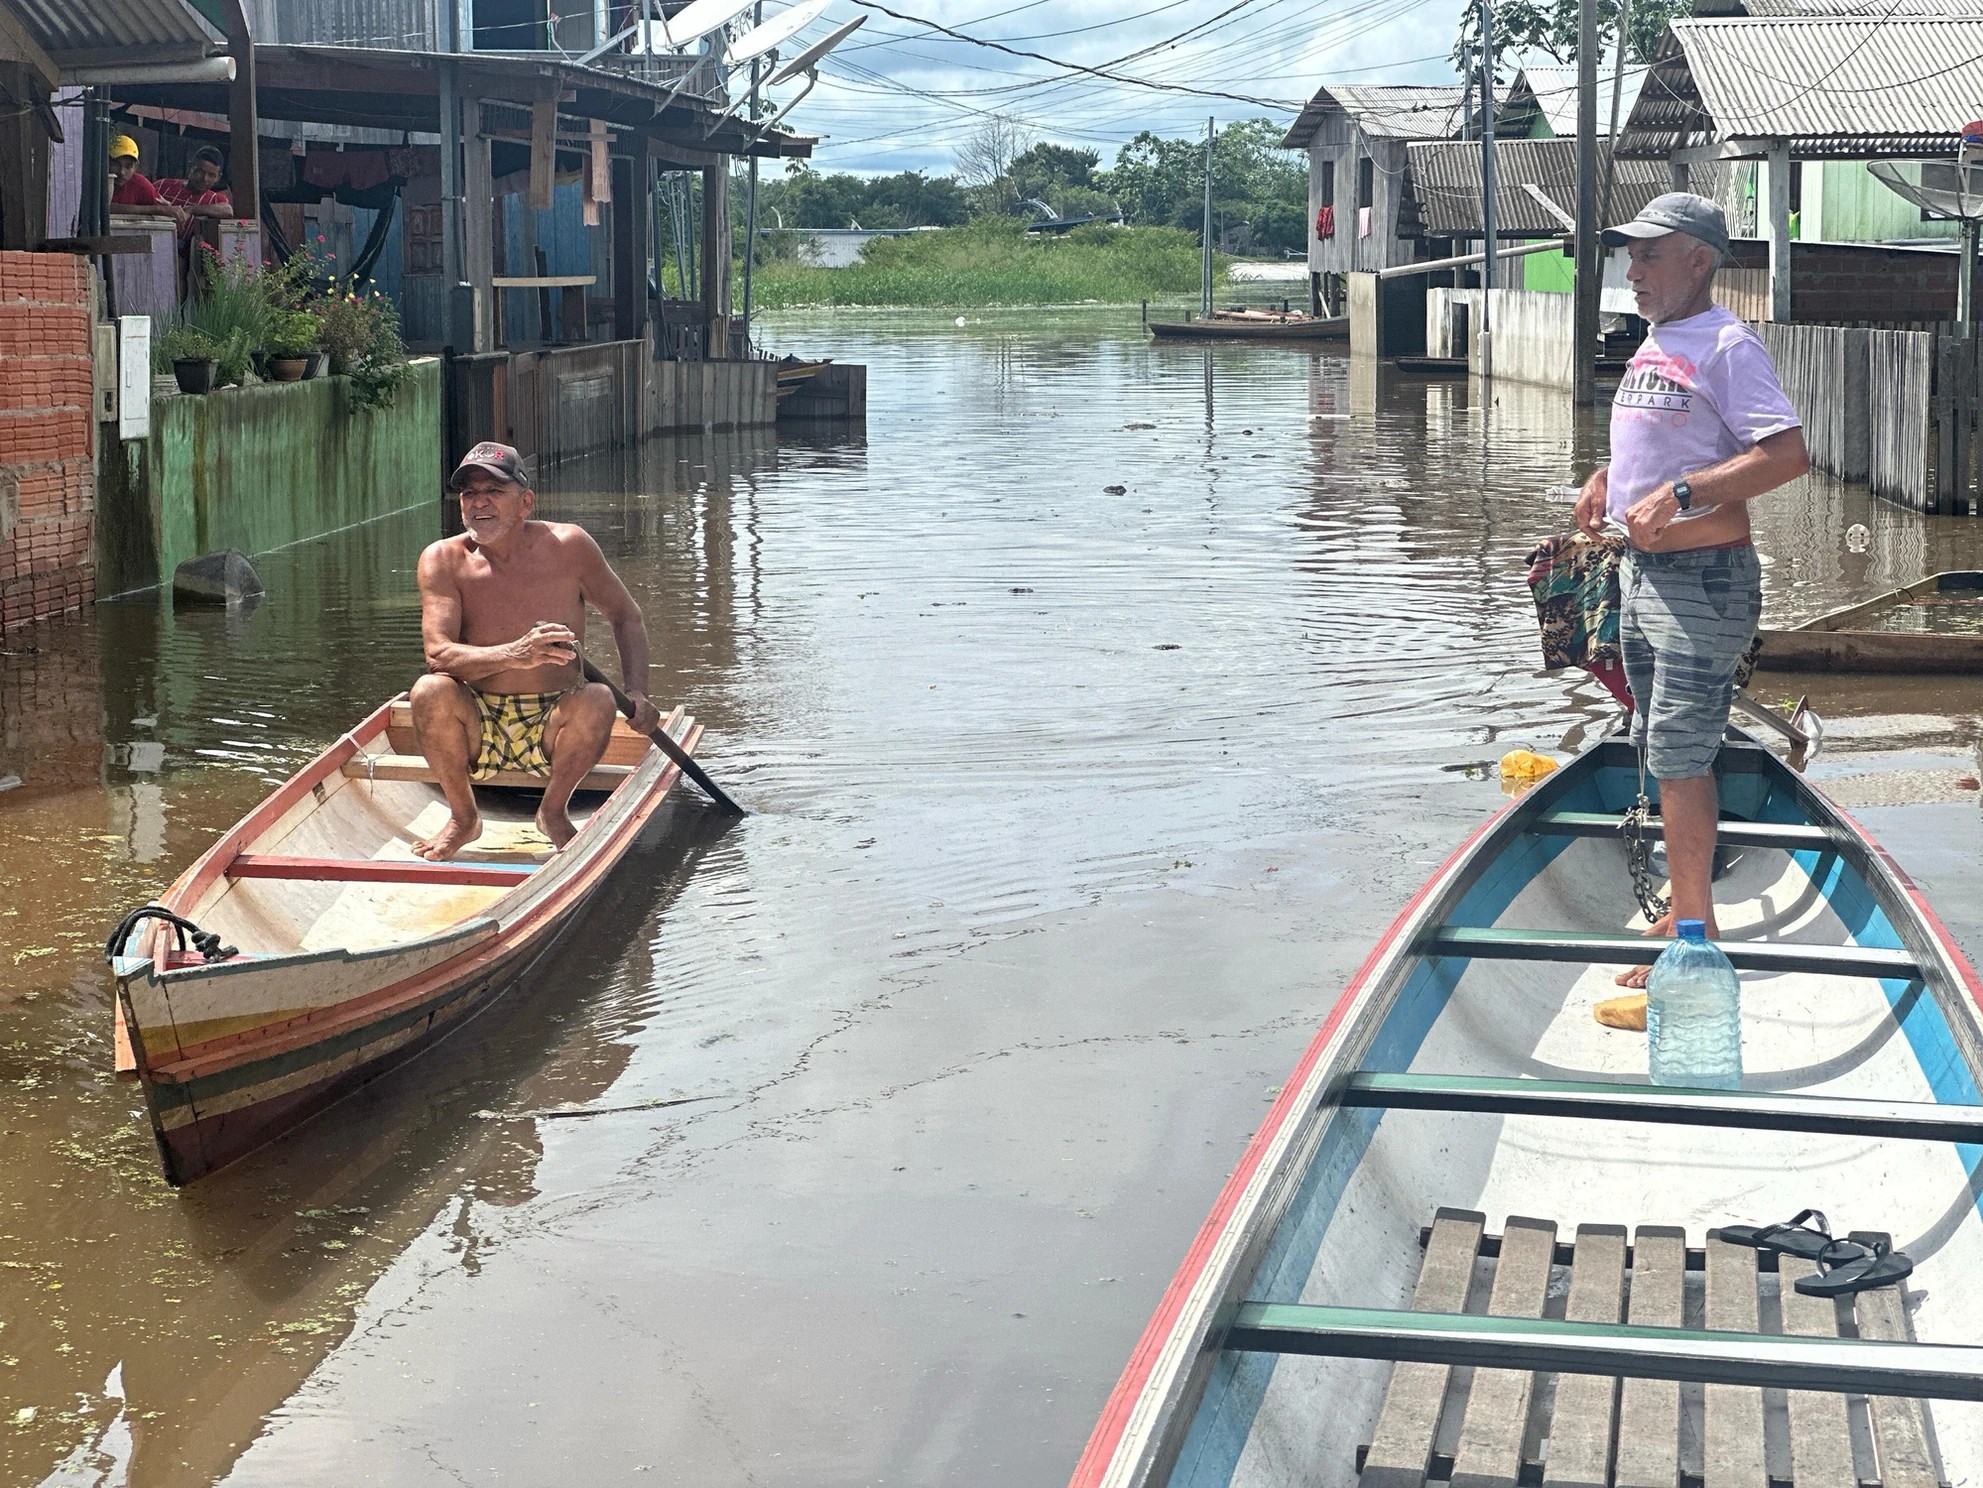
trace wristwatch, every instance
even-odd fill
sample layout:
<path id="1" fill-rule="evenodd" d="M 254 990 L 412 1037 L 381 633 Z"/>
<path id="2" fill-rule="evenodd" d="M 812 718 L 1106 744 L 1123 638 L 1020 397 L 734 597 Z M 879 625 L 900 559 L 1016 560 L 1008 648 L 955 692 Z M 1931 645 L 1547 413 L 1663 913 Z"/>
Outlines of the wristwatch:
<path id="1" fill-rule="evenodd" d="M 1682 479 L 1673 483 L 1672 490 L 1679 510 L 1684 513 L 1690 509 L 1692 496 L 1691 485 L 1687 480 Z"/>

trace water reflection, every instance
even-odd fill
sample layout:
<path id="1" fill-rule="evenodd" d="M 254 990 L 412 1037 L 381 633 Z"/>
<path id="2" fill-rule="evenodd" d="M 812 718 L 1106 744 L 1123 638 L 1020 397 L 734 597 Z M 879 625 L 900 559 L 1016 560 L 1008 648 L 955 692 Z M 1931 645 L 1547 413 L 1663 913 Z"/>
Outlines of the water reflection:
<path id="1" fill-rule="evenodd" d="M 161 1188 L 133 1091 L 110 1080 L 102 931 L 419 665 L 413 563 L 438 516 L 408 515 L 261 560 L 270 596 L 253 614 L 132 600 L 7 636 L 0 671 L 0 831 L 0 1127 L 9 1146 L 0 1379 L 27 1423 L 0 1440 L 0 1478 L 35 1483 L 56 1469 L 142 1484 L 415 1475 L 396 1442 L 480 1474 L 526 1428 L 460 1406 L 541 1343 L 517 1317 L 555 1317 L 562 1384 L 543 1409 L 631 1473 L 651 1408 L 672 1426 L 681 1480 L 1028 1482 L 1062 1476 L 1148 1302 L 1095 1278 L 1159 1285 L 1307 1018 L 1338 947 L 1353 960 L 1438 854 L 1501 799 L 1452 765 L 1587 734 L 1611 715 L 1600 688 L 1541 673 L 1522 560 L 1568 513 L 1540 496 L 1589 467 L 1604 431 L 1552 393 L 1403 375 L 1320 348 L 1149 348 L 1131 319 L 1123 333 L 1048 314 L 926 326 L 904 316 L 793 321 L 780 334 L 871 365 L 867 436 L 733 434 L 669 441 L 556 473 L 542 510 L 593 530 L 643 605 L 655 642 L 656 688 L 710 722 L 709 768 L 754 811 L 730 832 L 687 798 L 526 993 L 281 1147 L 178 1196 Z M 1771 622 L 1797 620 L 1942 567 L 1983 567 L 1983 525 L 1907 513 L 1814 478 L 1759 510 Z M 1827 712 L 1908 712 L 1973 738 L 1973 686 L 1833 685 Z M 737 1335 L 739 1306 L 808 1308 L 773 1367 Z M 1094 1142 L 1097 1068 L 1121 1081 Z M 1081 1388 L 1040 1401 L 1041 1358 Z M 1038 1438 L 1005 1450 L 1019 1410 L 1038 1411 Z M 570 1120 L 521 1115 L 570 1104 L 614 1111 Z M 1175 1231 L 1146 1208 L 1155 1188 L 1176 1199 Z M 1274 898 L 1301 871 L 1315 894 Z M 1026 1302 L 970 1308 L 1009 1287 Z"/>

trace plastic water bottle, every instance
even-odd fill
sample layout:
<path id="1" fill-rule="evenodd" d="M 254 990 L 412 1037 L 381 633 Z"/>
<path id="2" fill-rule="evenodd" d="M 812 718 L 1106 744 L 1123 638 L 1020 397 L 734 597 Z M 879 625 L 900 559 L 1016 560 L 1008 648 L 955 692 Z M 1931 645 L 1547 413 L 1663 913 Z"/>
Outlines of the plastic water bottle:
<path id="1" fill-rule="evenodd" d="M 1663 952 L 1653 965 L 1648 985 L 1647 1026 L 1651 1083 L 1656 1085 L 1724 1089 L 1740 1089 L 1742 1078 L 1739 980 L 1727 957 L 1707 939 L 1704 920 L 1684 919 L 1677 922 L 1678 939 Z"/>

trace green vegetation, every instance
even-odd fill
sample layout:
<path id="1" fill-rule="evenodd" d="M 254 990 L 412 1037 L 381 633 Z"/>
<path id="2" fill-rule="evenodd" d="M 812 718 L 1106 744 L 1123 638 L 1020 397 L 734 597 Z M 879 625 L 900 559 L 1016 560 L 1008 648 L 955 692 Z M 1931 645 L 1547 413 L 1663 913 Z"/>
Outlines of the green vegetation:
<path id="1" fill-rule="evenodd" d="M 1015 219 L 988 217 L 964 226 L 870 241 L 859 264 L 839 269 L 814 268 L 788 259 L 761 262 L 754 270 L 753 302 L 763 310 L 819 306 L 983 307 L 1094 302 L 1120 304 L 1198 292 L 1202 251 L 1195 235 L 1171 228 L 1084 227 L 1062 236 L 1028 235 Z"/>
<path id="2" fill-rule="evenodd" d="M 1034 221 L 1048 214 L 1066 218 L 1119 216 L 1129 226 L 1182 228 L 1197 237 L 1202 228 L 1205 161 L 1203 138 L 1164 138 L 1145 130 L 1123 146 L 1113 167 L 1101 168 L 1099 152 L 1032 140 L 1009 120 L 994 117 L 958 148 L 956 174 L 930 177 L 916 171 L 873 177 L 818 172 L 800 160 L 789 163 L 783 176 L 760 180 L 759 228 L 784 230 L 956 226 L 988 220 Z M 1213 216 L 1218 248 L 1235 254 L 1301 252 L 1306 246 L 1306 164 L 1301 154 L 1279 148 L 1283 127 L 1263 118 L 1226 125 L 1218 132 L 1213 149 Z M 785 233 L 774 232 L 760 250 L 760 258 L 780 256 Z M 733 222 L 745 221 L 740 176 L 733 184 Z"/>
<path id="3" fill-rule="evenodd" d="M 311 253 L 300 251 L 279 267 L 240 255 L 225 261 L 209 246 L 197 258 L 198 288 L 154 344 L 153 371 L 169 372 L 175 358 L 216 360 L 216 386 L 239 385 L 249 381 L 256 356 L 290 358 L 328 351 L 333 374 L 350 377 L 348 406 L 356 412 L 392 406 L 407 375 L 407 354 L 394 305 L 377 291 L 355 292 Z"/>
<path id="4" fill-rule="evenodd" d="M 1497 65 L 1526 53 L 1543 53 L 1566 65 L 1577 61 L 1579 28 L 1579 0 L 1508 0 L 1494 9 L 1494 27 Z M 1630 63 L 1650 64 L 1671 20 L 1688 16 L 1692 6 L 1685 0 L 1634 0 L 1627 19 L 1627 53 Z M 1469 6 L 1462 12 L 1460 33 L 1451 55 L 1463 75 L 1474 67 L 1479 53 L 1479 7 Z M 1596 0 L 1601 67 L 1611 55 L 1622 8 L 1621 0 Z"/>

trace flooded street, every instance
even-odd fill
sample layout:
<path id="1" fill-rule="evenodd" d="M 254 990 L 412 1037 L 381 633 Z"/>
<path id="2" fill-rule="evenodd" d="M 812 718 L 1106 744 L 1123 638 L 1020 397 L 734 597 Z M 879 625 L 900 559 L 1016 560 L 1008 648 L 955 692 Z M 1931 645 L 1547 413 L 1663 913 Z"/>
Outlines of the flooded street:
<path id="1" fill-rule="evenodd" d="M 1428 872 L 1502 799 L 1492 763 L 1509 749 L 1578 747 L 1616 713 L 1594 680 L 1541 673 L 1524 555 L 1569 516 L 1541 496 L 1602 458 L 1602 434 L 1551 391 L 1403 378 L 1329 349 L 1150 347 L 1130 313 L 788 316 L 766 341 L 870 366 L 868 427 L 780 442 L 767 431 L 664 441 L 546 479 L 538 513 L 585 524 L 640 599 L 656 646 L 655 696 L 705 720 L 704 765 L 752 814 L 732 823 L 683 786 L 554 964 L 441 1047 L 288 1140 L 182 1193 L 162 1184 L 137 1088 L 113 1081 L 103 936 L 267 792 L 419 670 L 414 560 L 439 523 L 428 509 L 258 559 L 270 595 L 253 613 L 184 610 L 147 596 L 7 633 L 1 669 L 0 850 L 0 1483 L 1058 1485 L 1222 1179 L 1338 988 Z M 1983 945 L 1975 774 L 1983 679 L 1763 678 L 1765 701 L 1808 689 L 1832 729 L 1817 768 L 1916 876 L 1974 955 Z M 1759 506 L 1769 625 L 1795 622 L 1944 568 L 1983 568 L 1983 522 L 1918 517 L 1815 477 Z"/>

